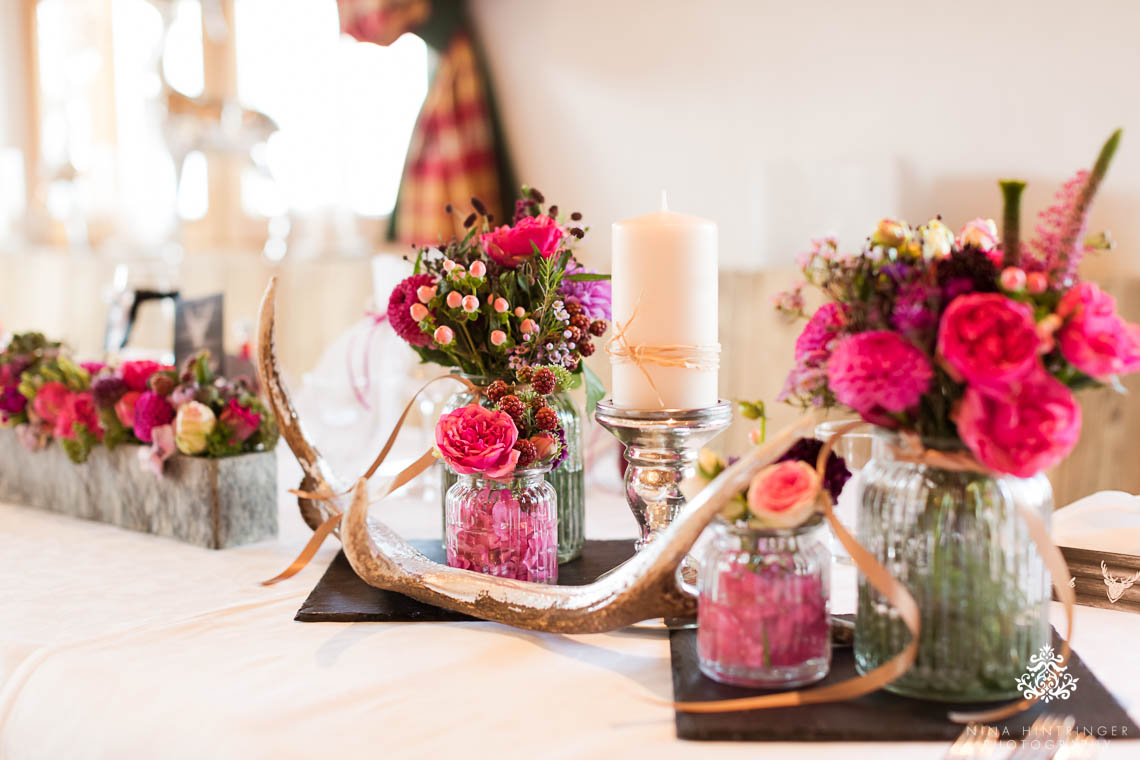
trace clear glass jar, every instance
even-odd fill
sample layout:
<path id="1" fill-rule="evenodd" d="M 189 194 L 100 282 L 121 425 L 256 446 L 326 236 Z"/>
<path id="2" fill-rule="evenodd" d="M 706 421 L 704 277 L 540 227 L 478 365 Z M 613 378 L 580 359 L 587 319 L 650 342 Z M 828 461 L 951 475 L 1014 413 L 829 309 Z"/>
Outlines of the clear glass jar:
<path id="1" fill-rule="evenodd" d="M 830 623 L 829 611 L 831 555 L 824 540 L 818 519 L 800 528 L 781 530 L 752 528 L 718 518 L 710 526 L 713 535 L 701 558 L 698 574 L 698 654 L 700 671 L 718 682 L 750 687 L 788 689 L 818 681 L 828 674 L 831 660 Z"/>
<path id="2" fill-rule="evenodd" d="M 921 625 L 918 656 L 908 672 L 885 688 L 907 696 L 954 702 L 1002 700 L 1019 696 L 1016 684 L 1029 665 L 1029 659 L 1049 642 L 1050 577 L 1018 511 L 1021 506 L 1040 516 L 1048 525 L 1053 507 L 1051 486 L 1043 473 L 1027 479 L 950 470 L 896 460 L 897 436 L 881 429 L 876 434 L 872 459 L 864 469 L 857 524 L 859 542 L 908 588 L 920 609 Z M 860 576 L 855 634 L 855 660 L 859 671 L 866 673 L 902 651 L 911 636 L 893 608 Z M 927 449 L 962 450 L 959 442 L 923 441 Z"/>
<path id="3" fill-rule="evenodd" d="M 548 471 L 547 480 L 556 490 L 558 504 L 558 560 L 561 565 L 580 556 L 584 545 L 584 462 L 582 446 L 582 424 L 581 413 L 569 393 L 560 393 L 551 397 L 551 406 L 557 411 L 560 423 L 566 435 L 567 457 L 558 467 Z M 474 394 L 464 388 L 447 399 L 441 411 L 441 416 L 471 403 L 475 400 Z M 441 494 L 446 495 L 459 476 L 444 463 L 441 476 Z M 491 382 L 488 378 L 480 376 L 463 375 L 467 380 L 484 387 Z M 483 397 L 480 402 L 487 406 L 487 400 Z"/>
<path id="4" fill-rule="evenodd" d="M 459 475 L 456 483 L 448 489 L 445 499 L 445 544 L 448 565 L 501 577 L 544 583 L 556 583 L 558 574 L 557 553 L 557 499 L 554 489 L 545 479 L 547 467 L 517 470 L 509 480 L 497 481 L 474 475 Z"/>

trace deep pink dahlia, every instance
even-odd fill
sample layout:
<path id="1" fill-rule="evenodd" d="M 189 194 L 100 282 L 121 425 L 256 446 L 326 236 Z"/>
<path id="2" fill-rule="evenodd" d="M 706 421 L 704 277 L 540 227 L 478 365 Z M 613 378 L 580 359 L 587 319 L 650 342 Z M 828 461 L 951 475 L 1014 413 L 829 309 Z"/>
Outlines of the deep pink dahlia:
<path id="1" fill-rule="evenodd" d="M 175 410 L 166 398 L 151 391 L 147 391 L 140 394 L 135 403 L 134 423 L 133 427 L 136 438 L 146 443 L 152 443 L 152 430 L 156 427 L 169 424 L 174 418 Z"/>
<path id="2" fill-rule="evenodd" d="M 436 284 L 435 276 L 423 273 L 408 277 L 399 283 L 390 296 L 387 313 L 389 322 L 400 337 L 413 346 L 423 347 L 432 344 L 431 335 L 422 332 L 417 322 L 411 317 L 410 310 L 413 304 L 419 303 L 416 290 L 422 286 L 432 286 Z"/>
<path id="3" fill-rule="evenodd" d="M 847 405 L 869 421 L 881 421 L 885 413 L 898 413 L 913 408 L 928 389 L 933 376 L 933 370 L 925 354 L 896 333 L 885 331 L 872 331 L 855 334 L 843 339 L 835 348 L 827 367 L 829 387 L 840 402 Z"/>
<path id="4" fill-rule="evenodd" d="M 846 323 L 844 308 L 840 304 L 829 302 L 820 307 L 809 320 L 795 343 L 795 358 L 797 362 L 823 354 L 829 354 L 833 347 L 833 343 Z"/>

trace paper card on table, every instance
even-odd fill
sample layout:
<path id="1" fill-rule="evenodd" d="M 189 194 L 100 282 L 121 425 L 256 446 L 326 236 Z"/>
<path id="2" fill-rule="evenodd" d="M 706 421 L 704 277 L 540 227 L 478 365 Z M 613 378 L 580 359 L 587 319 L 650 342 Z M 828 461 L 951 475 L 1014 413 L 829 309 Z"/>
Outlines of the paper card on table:
<path id="1" fill-rule="evenodd" d="M 224 323 L 223 294 L 217 294 L 197 299 L 179 299 L 176 310 L 174 350 L 176 366 L 181 367 L 187 358 L 191 357 L 204 349 L 210 352 L 210 366 L 216 371 L 221 371 L 224 357 Z"/>

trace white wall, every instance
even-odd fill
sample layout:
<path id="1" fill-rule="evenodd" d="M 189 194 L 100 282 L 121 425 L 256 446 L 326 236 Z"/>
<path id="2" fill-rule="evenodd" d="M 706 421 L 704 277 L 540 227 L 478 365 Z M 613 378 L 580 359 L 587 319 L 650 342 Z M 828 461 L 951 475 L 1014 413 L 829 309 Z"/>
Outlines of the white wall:
<path id="1" fill-rule="evenodd" d="M 721 266 L 744 269 L 787 264 L 808 237 L 834 230 L 855 246 L 880 215 L 897 214 L 917 223 L 940 211 L 953 227 L 976 215 L 999 216 L 998 176 L 1020 176 L 1031 181 L 1026 201 L 1031 214 L 1047 203 L 1057 185 L 1093 158 L 1102 140 L 1117 126 L 1125 127 L 1125 141 L 1093 219 L 1093 228 L 1110 226 L 1120 244 L 1114 258 L 1140 270 L 1140 94 L 1140 3 L 1127 0 L 1077 2 L 1014 0 L 811 2 L 732 0 L 702 3 L 680 0 L 473 0 L 475 18 L 490 64 L 520 180 L 536 185 L 564 207 L 580 208 L 594 227 L 584 254 L 600 264 L 608 260 L 611 222 L 654 209 L 660 188 L 668 188 L 672 208 L 713 218 L 721 224 Z"/>

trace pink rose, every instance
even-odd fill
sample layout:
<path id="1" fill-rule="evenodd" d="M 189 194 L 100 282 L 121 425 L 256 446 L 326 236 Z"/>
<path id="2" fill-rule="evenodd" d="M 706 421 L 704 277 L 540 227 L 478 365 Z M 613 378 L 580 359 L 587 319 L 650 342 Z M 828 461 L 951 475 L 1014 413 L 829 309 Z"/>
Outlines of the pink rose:
<path id="1" fill-rule="evenodd" d="M 898 334 L 887 331 L 869 331 L 848 336 L 839 342 L 827 363 L 827 384 L 840 402 L 852 408 L 866 420 L 886 426 L 893 426 L 897 424 L 889 415 L 905 412 L 915 407 L 928 388 L 933 377 L 933 371 L 925 354 Z"/>
<path id="2" fill-rule="evenodd" d="M 100 440 L 102 439 L 102 430 L 99 425 L 96 409 L 90 392 L 69 394 L 56 419 L 53 435 L 58 438 L 74 439 L 77 435 L 76 424 L 83 424 L 90 433 Z"/>
<path id="3" fill-rule="evenodd" d="M 123 362 L 119 371 L 122 378 L 130 390 L 142 392 L 148 390 L 147 381 L 156 372 L 169 370 L 173 367 L 147 360 Z"/>
<path id="4" fill-rule="evenodd" d="M 534 217 L 524 217 L 512 227 L 505 225 L 480 236 L 483 247 L 492 259 L 505 267 L 514 268 L 534 254 L 536 249 L 541 256 L 548 259 L 556 254 L 564 234 L 561 228 L 555 220 L 544 214 Z"/>
<path id="5" fill-rule="evenodd" d="M 114 405 L 114 411 L 121 424 L 128 429 L 133 429 L 135 416 L 135 405 L 142 392 L 132 390 L 124 393 Z"/>
<path id="6" fill-rule="evenodd" d="M 33 410 L 37 416 L 45 422 L 54 425 L 67 403 L 70 392 L 62 382 L 52 381 L 44 384 L 37 392 L 32 403 Z"/>
<path id="7" fill-rule="evenodd" d="M 539 433 L 529 438 L 530 442 L 534 445 L 537 453 L 537 461 L 543 461 L 551 458 L 556 452 L 558 443 L 554 436 L 548 433 Z"/>
<path id="8" fill-rule="evenodd" d="M 763 469 L 754 476 L 749 486 L 747 497 L 749 509 L 753 516 L 772 528 L 791 528 L 803 524 L 815 512 L 820 491 L 820 482 L 815 469 L 803 461 L 790 460 L 771 465 Z"/>
<path id="9" fill-rule="evenodd" d="M 1002 393 L 1040 368 L 1038 353 L 1040 342 L 1031 308 L 997 293 L 977 293 L 956 297 L 943 314 L 939 327 L 937 351 L 952 376 L 977 388 Z"/>
<path id="10" fill-rule="evenodd" d="M 475 403 L 458 409 L 440 418 L 436 428 L 436 444 L 445 461 L 458 473 L 471 475 L 478 474 L 497 479 L 509 476 L 515 469 L 520 453 L 513 448 L 518 438 L 518 431 L 512 419 L 506 413 L 487 409 Z"/>
<path id="11" fill-rule="evenodd" d="M 236 399 L 231 399 L 228 405 L 221 413 L 219 420 L 226 425 L 235 439 L 242 442 L 246 440 L 258 430 L 261 420 L 261 414 L 241 406 Z"/>
<path id="12" fill-rule="evenodd" d="M 1056 335 L 1062 355 L 1078 369 L 1087 374 L 1097 378 L 1134 372 L 1140 369 L 1140 326 L 1126 322 L 1116 313 L 1116 300 L 1093 283 L 1081 282 L 1065 293 L 1058 305 L 1057 316 L 1067 320 Z"/>
<path id="13" fill-rule="evenodd" d="M 975 387 L 969 387 L 952 416 L 957 426 L 960 437 L 979 462 L 992 469 L 1019 477 L 1028 477 L 1057 464 L 1069 453 L 1078 440 L 1081 427 L 1081 410 L 1070 390 L 1043 370 L 1020 382 L 1016 394 L 992 394 Z"/>

